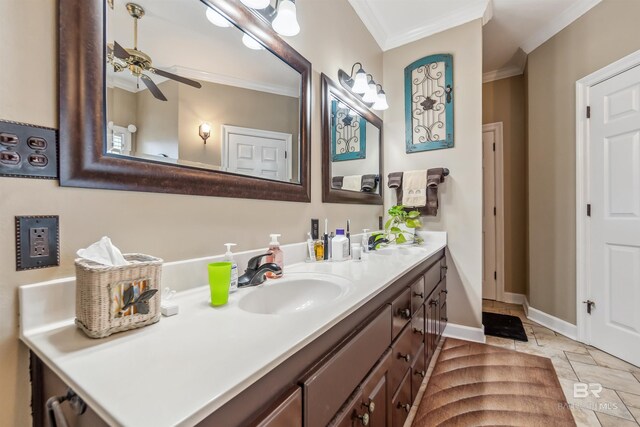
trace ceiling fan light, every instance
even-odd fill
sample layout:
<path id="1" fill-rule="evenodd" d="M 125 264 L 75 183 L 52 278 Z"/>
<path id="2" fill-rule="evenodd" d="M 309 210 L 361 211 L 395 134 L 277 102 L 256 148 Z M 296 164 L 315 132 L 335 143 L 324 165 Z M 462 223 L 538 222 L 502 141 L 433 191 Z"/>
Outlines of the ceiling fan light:
<path id="1" fill-rule="evenodd" d="M 380 90 L 377 95 L 377 99 L 376 101 L 372 107 L 372 109 L 380 111 L 385 110 L 389 108 L 387 101 L 385 92 L 382 90 Z"/>
<path id="2" fill-rule="evenodd" d="M 259 43 L 259 42 L 249 35 L 245 33 L 242 37 L 242 41 L 245 46 L 253 50 L 261 50 L 265 48 Z"/>
<path id="3" fill-rule="evenodd" d="M 365 71 L 361 68 L 356 74 L 353 86 L 352 91 L 357 94 L 363 94 L 367 92 L 368 88 L 367 79 Z"/>
<path id="4" fill-rule="evenodd" d="M 215 10 L 211 8 L 207 8 L 206 12 L 206 16 L 209 21 L 213 24 L 217 26 L 222 28 L 226 28 L 231 26 L 231 23 L 219 13 L 215 11 Z"/>
<path id="5" fill-rule="evenodd" d="M 270 5 L 270 0 L 241 0 L 241 1 L 245 6 L 256 9 L 263 9 Z"/>
<path id="6" fill-rule="evenodd" d="M 374 103 L 378 100 L 377 89 L 376 84 L 372 82 L 368 84 L 368 89 L 363 96 L 362 100 L 366 103 Z"/>
<path id="7" fill-rule="evenodd" d="M 272 23 L 273 29 L 281 35 L 286 36 L 296 36 L 300 31 L 300 27 L 297 18 L 297 12 L 295 4 L 290 0 L 283 0 L 279 3 L 277 14 Z"/>

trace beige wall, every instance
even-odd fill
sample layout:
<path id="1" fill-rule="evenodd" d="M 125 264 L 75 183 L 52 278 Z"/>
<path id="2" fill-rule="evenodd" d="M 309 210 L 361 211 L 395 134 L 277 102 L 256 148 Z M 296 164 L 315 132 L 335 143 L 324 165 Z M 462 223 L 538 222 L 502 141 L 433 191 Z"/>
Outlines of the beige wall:
<path id="1" fill-rule="evenodd" d="M 137 99 L 136 94 L 116 87 L 113 88 L 107 88 L 107 96 L 106 100 L 107 112 L 107 121 L 111 121 L 118 126 L 126 127 L 130 124 L 137 124 Z"/>
<path id="2" fill-rule="evenodd" d="M 505 291 L 522 294 L 526 293 L 526 200 L 526 169 L 525 120 L 525 88 L 524 77 L 520 75 L 483 84 L 483 124 L 503 122 L 504 203 L 504 223 L 505 231 L 504 235 L 505 269 Z"/>
<path id="3" fill-rule="evenodd" d="M 571 323 L 576 322 L 575 179 L 575 82 L 581 78 L 635 51 L 640 49 L 640 3 L 636 0 L 605 0 L 531 53 L 528 59 L 528 139 L 529 223 L 530 279 L 529 300 L 531 306 Z"/>
<path id="4" fill-rule="evenodd" d="M 440 209 L 437 217 L 423 217 L 424 228 L 428 230 L 444 230 L 448 232 L 449 256 L 448 284 L 449 288 L 449 320 L 453 323 L 474 327 L 481 327 L 482 243 L 482 147 L 481 141 L 482 125 L 482 23 L 478 20 L 392 50 L 384 52 L 384 86 L 390 107 L 385 113 L 384 135 L 385 147 L 385 172 L 424 169 L 443 166 L 450 169 L 451 174 L 440 188 Z M 404 68 L 412 62 L 425 56 L 439 53 L 449 53 L 453 55 L 455 148 L 406 154 L 405 147 L 404 76 Z M 385 191 L 385 206 L 395 205 L 395 191 Z"/>
<path id="5" fill-rule="evenodd" d="M 298 161 L 299 99 L 292 97 L 208 82 L 202 82 L 202 89 L 197 89 L 182 84 L 179 91 L 179 125 L 180 159 L 195 162 L 201 162 L 218 166 L 222 165 L 221 125 L 230 125 L 292 134 L 292 148 L 291 158 L 296 160 L 292 166 L 294 180 L 298 181 Z M 212 125 L 211 137 L 205 146 L 198 134 L 198 126 L 205 121 Z"/>
<path id="6" fill-rule="evenodd" d="M 0 235 L 5 236 L 0 242 L 0 402 L 0 426 L 24 426 L 29 424 L 29 394 L 27 350 L 18 340 L 17 287 L 23 284 L 72 275 L 74 252 L 107 234 L 126 252 L 137 251 L 154 254 L 169 261 L 223 253 L 222 242 L 237 241 L 239 250 L 267 246 L 268 233 L 281 232 L 283 244 L 304 240 L 312 218 L 328 217 L 332 228 L 350 218 L 354 230 L 376 227 L 382 208 L 376 206 L 321 203 L 320 88 L 320 73 L 324 72 L 336 79 L 337 68 L 348 70 L 357 59 L 378 79 L 382 79 L 382 53 L 346 0 L 301 1 L 297 3 L 302 31 L 290 43 L 313 63 L 311 155 L 312 163 L 312 202 L 308 204 L 146 193 L 60 188 L 56 181 L 0 178 Z M 57 127 L 56 2 L 36 0 L 7 0 L 0 2 L 0 16 L 5 18 L 0 28 L 0 56 L 7 59 L 0 68 L 0 118 Z M 60 215 L 61 247 L 61 267 L 23 272 L 15 272 L 14 238 L 14 215 L 53 214 Z M 30 30 L 24 31 L 26 23 Z"/>
<path id="7" fill-rule="evenodd" d="M 143 90 L 135 94 L 137 107 L 136 114 L 137 122 L 133 122 L 138 129 L 134 136 L 133 150 L 136 152 L 157 155 L 163 153 L 172 158 L 178 158 L 178 131 L 179 127 L 178 108 L 179 83 L 172 81 L 166 81 L 157 85 L 167 98 L 167 102 L 160 102 L 153 96 L 149 90 Z"/>

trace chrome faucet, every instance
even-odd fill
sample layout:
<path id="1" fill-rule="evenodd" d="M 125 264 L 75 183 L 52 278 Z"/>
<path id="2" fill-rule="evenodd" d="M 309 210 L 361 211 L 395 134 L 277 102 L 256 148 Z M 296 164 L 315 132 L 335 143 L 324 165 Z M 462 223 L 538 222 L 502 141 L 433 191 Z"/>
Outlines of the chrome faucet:
<path id="1" fill-rule="evenodd" d="M 375 251 L 380 244 L 386 244 L 391 242 L 386 238 L 382 238 L 376 241 L 376 237 L 380 235 L 380 234 L 376 235 L 373 235 L 369 237 L 368 242 L 368 247 L 369 251 Z"/>
<path id="2" fill-rule="evenodd" d="M 276 263 L 267 263 L 261 264 L 262 258 L 272 254 L 270 253 L 266 253 L 254 257 L 250 259 L 244 274 L 238 278 L 238 288 L 254 286 L 259 285 L 265 282 L 267 272 L 271 272 L 277 275 L 282 275 L 282 269 Z"/>

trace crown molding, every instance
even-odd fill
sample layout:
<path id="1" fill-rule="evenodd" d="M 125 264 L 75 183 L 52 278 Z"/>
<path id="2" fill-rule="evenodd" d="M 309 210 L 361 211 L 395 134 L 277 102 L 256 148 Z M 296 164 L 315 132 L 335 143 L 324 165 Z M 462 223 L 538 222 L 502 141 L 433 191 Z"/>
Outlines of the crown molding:
<path id="1" fill-rule="evenodd" d="M 486 83 L 507 78 L 523 74 L 523 70 L 516 66 L 512 66 L 504 68 L 483 73 L 483 83 Z"/>
<path id="2" fill-rule="evenodd" d="M 432 35 L 466 23 L 478 19 L 483 19 L 483 25 L 491 19 L 493 12 L 493 5 L 491 0 L 482 1 L 471 7 L 467 7 L 459 10 L 453 13 L 436 23 L 424 25 L 404 32 L 394 36 L 389 35 L 371 7 L 367 0 L 349 0 L 349 2 L 367 28 L 382 50 L 386 51 Z"/>
<path id="3" fill-rule="evenodd" d="M 562 30 L 580 17 L 602 1 L 603 0 L 580 0 L 550 21 L 547 25 L 542 28 L 524 42 L 521 47 L 525 53 L 529 54 L 538 47 Z"/>

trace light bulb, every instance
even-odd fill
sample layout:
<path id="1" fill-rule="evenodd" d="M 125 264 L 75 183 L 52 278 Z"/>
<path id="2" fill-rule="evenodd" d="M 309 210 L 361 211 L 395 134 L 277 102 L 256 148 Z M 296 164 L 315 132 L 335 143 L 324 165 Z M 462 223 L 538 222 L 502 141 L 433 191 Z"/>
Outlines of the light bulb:
<path id="1" fill-rule="evenodd" d="M 373 103 L 377 101 L 378 97 L 377 93 L 377 89 L 376 84 L 372 82 L 368 84 L 368 89 L 363 96 L 362 100 L 366 103 Z"/>
<path id="2" fill-rule="evenodd" d="M 261 50 L 264 48 L 259 42 L 249 35 L 245 33 L 242 37 L 242 41 L 245 46 L 251 49 L 256 50 Z"/>
<path id="3" fill-rule="evenodd" d="M 242 3 L 248 7 L 250 7 L 256 9 L 263 9 L 270 5 L 270 0 L 241 0 Z"/>
<path id="4" fill-rule="evenodd" d="M 213 24 L 219 27 L 225 28 L 231 26 L 231 23 L 225 18 L 220 14 L 211 8 L 207 8 L 206 12 L 206 16 L 209 21 Z"/>
<path id="5" fill-rule="evenodd" d="M 296 5 L 290 0 L 283 0 L 279 3 L 277 14 L 272 23 L 273 29 L 281 35 L 286 36 L 296 36 L 300 31 L 300 27 L 297 20 L 296 13 Z"/>
<path id="6" fill-rule="evenodd" d="M 367 92 L 368 88 L 366 73 L 362 68 L 356 74 L 353 86 L 352 91 L 357 94 L 363 94 Z"/>
<path id="7" fill-rule="evenodd" d="M 387 101 L 385 92 L 381 89 L 378 93 L 377 95 L 377 99 L 373 106 L 372 105 L 372 109 L 380 111 L 385 110 L 389 108 Z"/>

